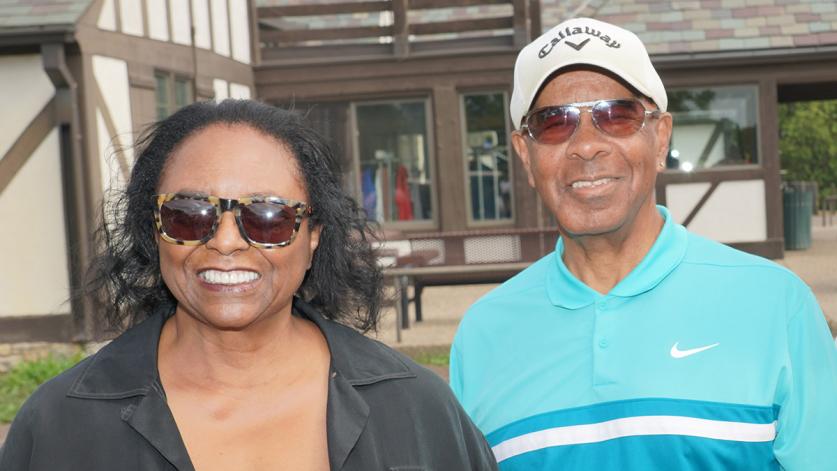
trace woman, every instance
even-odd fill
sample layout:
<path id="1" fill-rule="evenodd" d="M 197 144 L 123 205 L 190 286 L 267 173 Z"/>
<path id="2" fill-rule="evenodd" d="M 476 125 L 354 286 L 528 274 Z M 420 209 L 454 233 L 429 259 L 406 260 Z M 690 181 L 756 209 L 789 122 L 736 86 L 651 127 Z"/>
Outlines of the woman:
<path id="1" fill-rule="evenodd" d="M 497 469 L 488 446 L 440 379 L 408 359 L 346 326 L 365 331 L 377 326 L 382 277 L 369 244 L 364 213 L 340 190 L 336 161 L 323 142 L 292 113 L 249 101 L 192 104 L 155 126 L 144 140 L 125 194 L 106 219 L 104 253 L 93 265 L 93 292 L 107 301 L 112 326 L 134 326 L 95 355 L 44 385 L 27 401 L 12 425 L 0 461 L 1 470 L 185 470 L 282 470 Z"/>

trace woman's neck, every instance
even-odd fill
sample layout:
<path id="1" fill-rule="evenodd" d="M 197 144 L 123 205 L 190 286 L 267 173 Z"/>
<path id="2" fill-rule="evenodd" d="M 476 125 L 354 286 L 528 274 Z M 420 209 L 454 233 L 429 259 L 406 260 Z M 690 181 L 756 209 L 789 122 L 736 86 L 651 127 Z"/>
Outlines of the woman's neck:
<path id="1" fill-rule="evenodd" d="M 248 390 L 259 387 L 294 381 L 303 371 L 301 354 L 311 349 L 328 350 L 321 332 L 313 323 L 287 313 L 281 313 L 262 320 L 244 330 L 222 330 L 204 323 L 178 308 L 175 314 L 164 325 L 158 349 L 158 365 L 163 368 L 162 362 L 178 374 L 171 377 L 197 388 L 210 389 L 222 388 L 228 391 L 237 389 Z"/>

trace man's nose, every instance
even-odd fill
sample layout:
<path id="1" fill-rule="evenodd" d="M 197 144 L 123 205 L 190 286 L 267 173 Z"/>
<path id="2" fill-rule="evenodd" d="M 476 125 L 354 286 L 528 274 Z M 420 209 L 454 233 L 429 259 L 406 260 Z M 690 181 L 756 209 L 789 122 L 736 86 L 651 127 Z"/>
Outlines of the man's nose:
<path id="1" fill-rule="evenodd" d="M 568 157 L 589 160 L 608 154 L 611 150 L 611 145 L 608 138 L 594 123 L 591 110 L 584 110 L 579 118 L 579 123 L 575 131 L 570 137 L 566 151 Z"/>

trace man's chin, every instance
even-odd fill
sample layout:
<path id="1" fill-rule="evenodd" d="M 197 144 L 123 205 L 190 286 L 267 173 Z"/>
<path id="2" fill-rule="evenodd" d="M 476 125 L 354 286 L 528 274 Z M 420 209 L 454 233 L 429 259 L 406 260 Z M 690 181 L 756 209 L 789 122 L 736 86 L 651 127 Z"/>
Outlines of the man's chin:
<path id="1" fill-rule="evenodd" d="M 558 218 L 559 230 L 563 236 L 573 238 L 603 236 L 616 232 L 622 226 L 621 219 L 616 217 L 608 211 L 592 209 L 588 211 L 581 211 Z"/>

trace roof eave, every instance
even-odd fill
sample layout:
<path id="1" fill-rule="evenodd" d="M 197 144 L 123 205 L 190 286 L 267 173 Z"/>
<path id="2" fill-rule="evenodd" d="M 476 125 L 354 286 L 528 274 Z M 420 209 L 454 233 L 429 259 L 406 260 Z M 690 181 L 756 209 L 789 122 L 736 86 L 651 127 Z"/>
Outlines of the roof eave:
<path id="1" fill-rule="evenodd" d="M 16 27 L 4 27 L 0 28 L 0 47 L 36 45 L 46 43 L 71 43 L 75 42 L 75 24 L 52 24 L 50 25 L 43 25 Z"/>
<path id="2" fill-rule="evenodd" d="M 740 50 L 695 52 L 691 53 L 659 54 L 652 55 L 652 60 L 657 68 L 662 70 L 671 69 L 680 69 L 703 68 L 709 66 L 732 65 L 740 66 L 763 65 L 787 63 L 790 58 L 800 61 L 837 60 L 837 44 L 825 45 L 799 47 Z"/>

